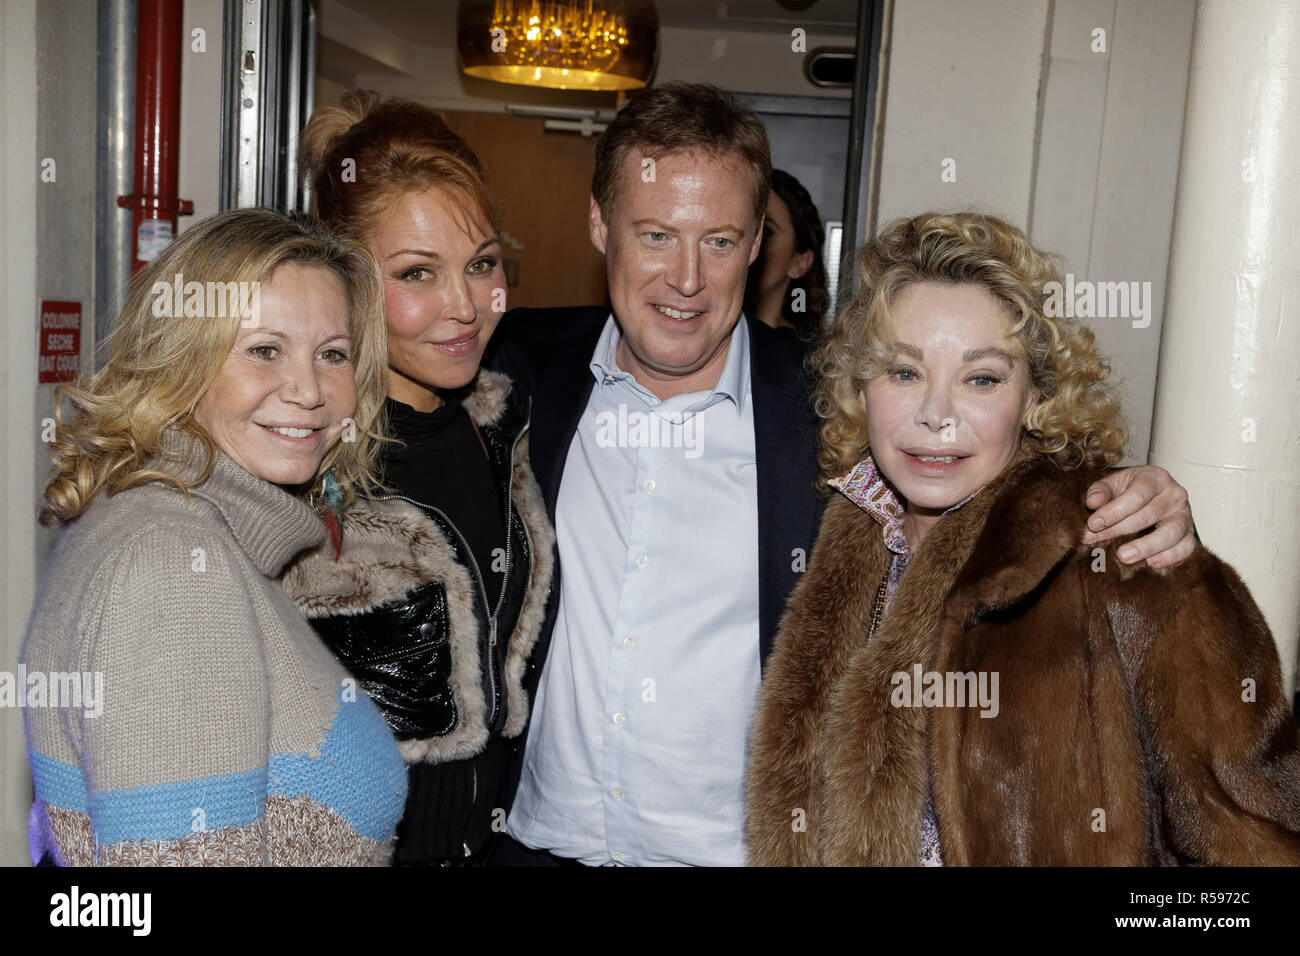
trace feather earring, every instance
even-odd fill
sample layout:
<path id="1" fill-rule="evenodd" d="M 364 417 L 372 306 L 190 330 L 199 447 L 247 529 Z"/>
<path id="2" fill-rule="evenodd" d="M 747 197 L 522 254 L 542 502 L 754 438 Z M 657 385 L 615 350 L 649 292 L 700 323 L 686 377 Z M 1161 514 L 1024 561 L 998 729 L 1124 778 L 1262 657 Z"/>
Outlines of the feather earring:
<path id="1" fill-rule="evenodd" d="M 342 508 L 344 497 L 341 487 L 331 472 L 326 472 L 322 477 L 319 493 L 315 495 L 315 508 L 327 527 L 334 550 L 334 558 L 336 562 L 340 559 L 342 530 L 341 526 Z"/>

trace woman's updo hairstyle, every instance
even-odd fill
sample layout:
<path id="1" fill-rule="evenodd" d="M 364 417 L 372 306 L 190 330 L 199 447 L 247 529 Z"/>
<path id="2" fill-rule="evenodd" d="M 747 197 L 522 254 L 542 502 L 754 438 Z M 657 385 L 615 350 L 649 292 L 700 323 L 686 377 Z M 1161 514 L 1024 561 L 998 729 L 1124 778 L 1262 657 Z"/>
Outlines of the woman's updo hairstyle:
<path id="1" fill-rule="evenodd" d="M 313 212 L 331 227 L 364 242 L 404 194 L 433 188 L 447 194 L 463 218 L 463 227 L 476 221 L 494 230 L 499 227 L 499 214 L 485 187 L 482 166 L 471 148 L 432 108 L 407 100 L 381 97 L 375 90 L 347 91 L 338 105 L 315 110 L 300 140 L 300 163 L 312 188 Z"/>

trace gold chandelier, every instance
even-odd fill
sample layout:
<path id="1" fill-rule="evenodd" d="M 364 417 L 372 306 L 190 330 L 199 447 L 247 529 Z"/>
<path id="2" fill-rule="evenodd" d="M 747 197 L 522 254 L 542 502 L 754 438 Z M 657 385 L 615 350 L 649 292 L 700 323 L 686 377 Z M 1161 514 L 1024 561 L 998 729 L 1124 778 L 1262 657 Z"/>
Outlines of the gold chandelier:
<path id="1" fill-rule="evenodd" d="M 629 90 L 644 87 L 652 74 L 657 54 L 657 16 L 652 2 L 626 3 L 622 0 L 464 0 L 459 7 L 458 48 L 462 70 L 468 75 L 502 82 L 562 89 L 603 90 Z"/>

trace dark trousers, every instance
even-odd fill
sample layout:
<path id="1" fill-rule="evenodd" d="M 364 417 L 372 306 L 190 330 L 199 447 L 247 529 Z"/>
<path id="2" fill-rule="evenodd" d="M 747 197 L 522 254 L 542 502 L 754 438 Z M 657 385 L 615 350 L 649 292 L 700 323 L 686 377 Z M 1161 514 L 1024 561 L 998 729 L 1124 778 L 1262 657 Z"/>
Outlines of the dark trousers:
<path id="1" fill-rule="evenodd" d="M 494 852 L 487 865 L 494 867 L 581 867 L 585 865 L 576 860 L 556 856 L 548 851 L 529 848 L 503 832 L 497 842 Z"/>

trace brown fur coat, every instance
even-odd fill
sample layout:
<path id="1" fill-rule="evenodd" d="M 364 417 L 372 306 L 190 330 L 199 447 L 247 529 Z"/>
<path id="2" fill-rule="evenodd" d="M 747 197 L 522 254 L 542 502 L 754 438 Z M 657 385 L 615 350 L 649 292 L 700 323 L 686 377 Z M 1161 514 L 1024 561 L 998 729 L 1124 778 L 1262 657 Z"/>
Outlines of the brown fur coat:
<path id="1" fill-rule="evenodd" d="M 919 857 L 921 812 L 929 780 L 946 865 L 1300 864 L 1300 749 L 1283 693 L 1276 649 L 1264 619 L 1235 571 L 1203 549 L 1170 570 L 1121 565 L 1110 541 L 1101 552 L 1079 542 L 1087 516 L 1083 495 L 1098 471 L 1063 472 L 1042 458 L 1020 463 L 930 530 L 874 637 L 865 643 L 877 586 L 890 560 L 877 521 L 838 494 L 828 507 L 805 579 L 796 587 L 767 667 L 750 748 L 747 832 L 751 865 L 916 865 Z M 999 674 L 997 716 L 982 717 L 978 706 L 893 706 L 896 673 L 912 674 L 916 663 L 925 671 Z"/>

